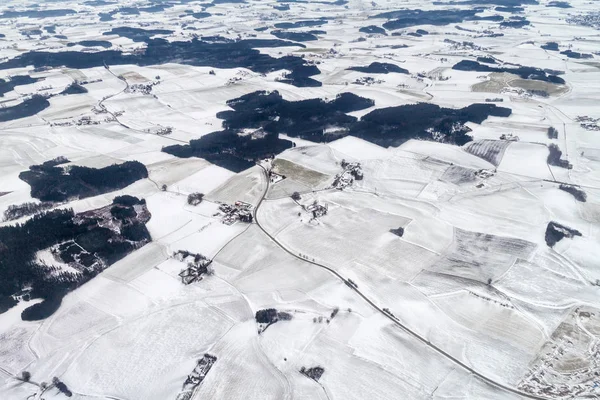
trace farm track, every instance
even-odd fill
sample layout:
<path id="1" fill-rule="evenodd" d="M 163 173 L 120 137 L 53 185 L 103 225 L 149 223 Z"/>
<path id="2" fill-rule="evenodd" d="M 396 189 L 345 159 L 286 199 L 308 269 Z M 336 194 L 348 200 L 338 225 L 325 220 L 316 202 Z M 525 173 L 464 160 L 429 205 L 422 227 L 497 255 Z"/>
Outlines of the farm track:
<path id="1" fill-rule="evenodd" d="M 258 211 L 268 191 L 270 180 L 266 169 L 261 166 L 266 183 L 266 188 L 261 197 L 254 210 L 254 219 L 257 225 L 265 235 L 271 239 L 274 243 L 284 251 L 294 257 L 304 262 L 309 263 L 326 270 L 340 280 L 356 293 L 375 310 L 411 336 L 416 339 L 461 368 L 480 379 L 486 383 L 500 389 L 525 398 L 537 400 L 549 400 L 552 398 L 539 396 L 521 391 L 497 381 L 479 372 L 434 344 L 404 324 L 394 317 L 388 314 L 373 301 L 360 291 L 357 287 L 352 285 L 342 276 L 332 268 L 322 264 L 302 258 L 298 255 L 287 248 L 267 231 L 261 224 L 257 217 Z"/>
<path id="2" fill-rule="evenodd" d="M 459 367 L 488 384 L 495 387 L 518 396 L 525 398 L 537 400 L 553 400 L 548 397 L 544 397 L 524 392 L 512 387 L 508 386 L 489 377 L 471 367 L 440 348 L 398 320 L 387 313 L 363 293 L 356 287 L 349 285 L 347 280 L 335 270 L 325 265 L 302 258 L 287 248 L 267 231 L 260 223 L 257 217 L 258 210 L 265 198 L 268 191 L 270 180 L 265 175 L 266 185 L 265 189 L 254 210 L 254 218 L 257 225 L 265 235 L 271 239 L 274 243 L 284 251 L 294 257 L 304 262 L 309 263 L 326 270 L 343 282 L 351 289 L 355 291 L 359 296 L 375 310 L 411 336 L 421 342 Z M 131 127 L 119 121 L 117 117 L 104 106 L 103 102 L 124 93 L 129 86 L 126 80 L 119 77 L 108 68 L 106 69 L 114 76 L 125 83 L 126 87 L 122 90 L 101 100 L 98 105 L 114 118 L 117 123 L 126 129 L 141 133 L 148 133 Z M 544 181 L 558 184 L 567 183 L 552 179 L 536 179 L 536 181 Z M 224 247 L 247 230 L 244 230 L 227 242 L 215 255 L 219 254 Z M 165 138 L 180 143 L 189 144 L 188 141 L 162 136 Z M 8 371 L 0 367 L 0 372 L 13 377 L 17 378 Z M 98 339 L 111 331 L 104 332 L 85 347 L 86 348 Z M 530 176 L 514 173 L 506 173 L 510 175 L 533 178 Z M 579 185 L 582 187 L 597 189 L 597 187 L 584 185 Z M 149 178 L 148 179 L 158 187 L 158 183 Z M 563 121 L 563 127 L 566 137 L 566 128 Z M 122 400 L 115 397 L 105 396 L 108 398 Z M 321 384 L 327 398 L 327 392 Z M 266 170 L 261 165 L 261 167 L 266 175 Z M 40 124 L 41 127 L 46 124 Z M 430 93 L 426 93 L 433 97 Z"/>
<path id="3" fill-rule="evenodd" d="M 147 134 L 147 132 L 141 131 L 133 128 L 125 124 L 119 120 L 117 116 L 106 108 L 103 103 L 105 101 L 115 97 L 125 92 L 129 88 L 129 84 L 126 79 L 119 76 L 114 73 L 105 62 L 104 65 L 107 71 L 116 78 L 123 82 L 126 86 L 122 90 L 99 101 L 98 106 L 112 116 L 117 123 L 123 127 L 127 129 L 132 130 L 136 132 Z M 163 136 L 164 138 L 181 143 L 189 144 L 188 141 L 172 138 L 167 136 Z"/>

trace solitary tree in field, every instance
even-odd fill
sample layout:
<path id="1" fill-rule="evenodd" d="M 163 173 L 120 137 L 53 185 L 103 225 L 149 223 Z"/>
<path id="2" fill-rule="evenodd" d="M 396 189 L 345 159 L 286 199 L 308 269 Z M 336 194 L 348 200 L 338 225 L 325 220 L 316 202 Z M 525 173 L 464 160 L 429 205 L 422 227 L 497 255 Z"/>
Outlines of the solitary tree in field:
<path id="1" fill-rule="evenodd" d="M 294 191 L 291 197 L 294 201 L 299 201 L 301 198 L 301 196 L 299 192 L 295 191 L 295 193 Z"/>
<path id="2" fill-rule="evenodd" d="M 188 196 L 187 201 L 189 205 L 191 205 L 195 206 L 199 204 L 203 201 L 204 194 L 203 193 L 199 193 L 195 192 L 197 193 L 192 193 L 189 195 Z"/>
<path id="3" fill-rule="evenodd" d="M 22 371 L 21 376 L 21 380 L 25 382 L 29 382 L 31 377 L 31 376 L 30 372 L 26 371 Z"/>

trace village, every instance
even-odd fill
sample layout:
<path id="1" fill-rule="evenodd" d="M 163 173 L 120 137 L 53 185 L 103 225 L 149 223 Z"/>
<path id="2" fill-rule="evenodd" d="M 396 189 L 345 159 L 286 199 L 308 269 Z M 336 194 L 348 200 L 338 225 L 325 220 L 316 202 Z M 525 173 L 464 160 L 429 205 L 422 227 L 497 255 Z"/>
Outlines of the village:
<path id="1" fill-rule="evenodd" d="M 214 214 L 215 217 L 221 216 L 221 222 L 227 225 L 232 225 L 239 221 L 247 223 L 252 223 L 253 219 L 252 211 L 254 205 L 240 201 L 236 201 L 233 205 L 225 203 L 220 203 L 219 208 L 220 212 Z"/>
<path id="2" fill-rule="evenodd" d="M 342 168 L 344 169 L 342 173 L 336 175 L 333 182 L 332 187 L 341 190 L 352 185 L 355 180 L 363 180 L 363 173 L 360 162 L 349 163 L 342 159 L 341 164 Z"/>
<path id="3" fill-rule="evenodd" d="M 174 259 L 183 262 L 187 262 L 187 268 L 183 270 L 178 274 L 183 284 L 188 285 L 202 280 L 204 275 L 212 275 L 212 269 L 210 266 L 212 260 L 207 258 L 201 254 L 197 254 L 182 250 L 178 250 L 173 256 Z"/>

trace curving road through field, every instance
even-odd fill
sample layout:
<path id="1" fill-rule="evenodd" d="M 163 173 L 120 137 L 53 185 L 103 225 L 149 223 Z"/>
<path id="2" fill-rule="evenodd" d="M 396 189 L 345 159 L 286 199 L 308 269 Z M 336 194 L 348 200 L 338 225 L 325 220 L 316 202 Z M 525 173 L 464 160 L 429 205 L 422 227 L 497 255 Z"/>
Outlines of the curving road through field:
<path id="1" fill-rule="evenodd" d="M 263 171 L 266 183 L 265 189 L 254 210 L 254 220 L 263 233 L 267 236 L 284 251 L 294 257 L 304 262 L 312 264 L 326 270 L 342 281 L 374 309 L 410 335 L 458 366 L 489 384 L 495 387 L 519 396 L 530 399 L 539 400 L 553 400 L 550 398 L 527 393 L 506 385 L 491 378 L 479 372 L 470 366 L 433 344 L 428 340 L 402 323 L 395 317 L 387 313 L 369 298 L 336 271 L 328 266 L 312 261 L 303 258 L 298 255 L 287 248 L 264 228 L 257 217 L 258 211 L 264 200 L 268 191 L 270 181 L 268 172 L 263 166 L 259 164 Z"/>

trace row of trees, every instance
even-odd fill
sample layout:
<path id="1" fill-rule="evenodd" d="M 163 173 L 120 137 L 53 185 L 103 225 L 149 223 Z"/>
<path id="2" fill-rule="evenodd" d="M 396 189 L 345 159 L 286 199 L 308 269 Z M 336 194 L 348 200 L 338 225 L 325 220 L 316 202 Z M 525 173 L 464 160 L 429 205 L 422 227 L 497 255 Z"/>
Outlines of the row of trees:
<path id="1" fill-rule="evenodd" d="M 9 221 L 21 218 L 27 216 L 35 214 L 53 207 L 55 203 L 49 202 L 27 202 L 22 204 L 16 205 L 10 205 L 4 213 L 4 220 Z"/>
<path id="2" fill-rule="evenodd" d="M 570 169 L 572 168 L 572 164 L 568 160 L 562 159 L 562 152 L 556 144 L 553 143 L 548 146 L 549 152 L 547 159 L 547 164 L 560 167 Z"/>
<path id="3" fill-rule="evenodd" d="M 56 376 L 52 378 L 52 386 L 55 387 L 67 397 L 72 397 L 73 393 L 68 389 L 67 385 L 63 382 Z M 31 373 L 28 371 L 22 371 L 18 379 L 24 382 L 31 382 Z M 42 389 L 46 389 L 50 386 L 45 382 L 41 382 L 39 385 Z"/>

